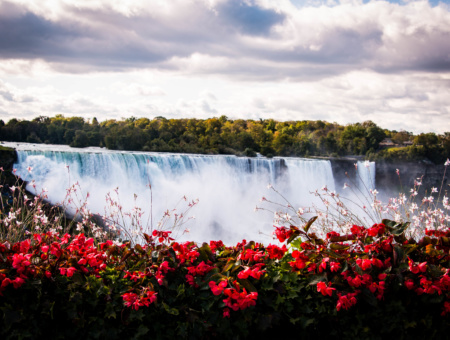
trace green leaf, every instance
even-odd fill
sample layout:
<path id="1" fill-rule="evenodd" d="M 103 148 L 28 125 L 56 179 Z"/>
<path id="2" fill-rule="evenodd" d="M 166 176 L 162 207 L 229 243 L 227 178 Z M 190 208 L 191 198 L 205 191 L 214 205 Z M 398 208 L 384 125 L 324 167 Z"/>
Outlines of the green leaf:
<path id="1" fill-rule="evenodd" d="M 83 285 L 85 281 L 83 277 L 79 272 L 75 272 L 72 276 L 72 278 L 73 282 L 79 285 Z"/>
<path id="2" fill-rule="evenodd" d="M 226 249 L 222 251 L 218 254 L 222 257 L 226 257 L 232 254 L 233 251 L 229 249 Z"/>
<path id="3" fill-rule="evenodd" d="M 309 220 L 305 225 L 303 229 L 307 233 L 311 226 L 315 221 L 318 217 L 319 216 L 315 216 L 310 219 Z"/>
<path id="4" fill-rule="evenodd" d="M 394 261 L 395 263 L 402 262 L 406 259 L 406 254 L 403 248 L 399 246 L 395 245 L 397 246 L 394 246 Z"/>
<path id="5" fill-rule="evenodd" d="M 255 247 L 255 242 L 253 241 L 248 242 L 245 246 L 244 249 L 254 249 Z"/>
<path id="6" fill-rule="evenodd" d="M 143 235 L 145 239 L 148 244 L 152 242 L 152 237 L 145 233 L 143 233 Z"/>
<path id="7" fill-rule="evenodd" d="M 299 317 L 297 318 L 290 318 L 290 320 L 289 321 L 293 324 L 295 325 L 298 321 L 300 321 L 301 318 Z"/>
<path id="8" fill-rule="evenodd" d="M 234 261 L 235 260 L 230 258 L 225 266 L 224 265 L 223 272 L 228 272 L 226 271 L 232 270 L 230 269 L 234 266 L 236 262 Z"/>
<path id="9" fill-rule="evenodd" d="M 301 248 L 301 246 L 302 240 L 300 236 L 299 238 L 298 238 L 294 240 L 290 243 L 291 248 L 296 249 L 297 249 L 297 250 Z"/>
<path id="10" fill-rule="evenodd" d="M 330 249 L 335 250 L 345 250 L 350 248 L 350 245 L 343 244 L 339 244 L 333 243 L 331 244 L 330 245 Z"/>
<path id="11" fill-rule="evenodd" d="M 450 246 L 450 237 L 440 236 L 438 240 L 439 245 L 444 246 Z"/>
<path id="12" fill-rule="evenodd" d="M 139 253 L 144 254 L 145 252 L 141 245 L 137 244 L 136 244 L 134 248 L 139 252 Z"/>
<path id="13" fill-rule="evenodd" d="M 178 309 L 174 308 L 170 308 L 165 302 L 162 302 L 162 304 L 167 313 L 171 314 L 172 315 L 179 315 L 179 313 Z"/>
<path id="14" fill-rule="evenodd" d="M 184 296 L 185 292 L 185 289 L 183 284 L 180 284 L 177 289 L 178 295 L 177 293 L 177 297 Z"/>
<path id="15" fill-rule="evenodd" d="M 257 290 L 251 282 L 247 279 L 238 279 L 239 283 L 248 291 L 253 292 L 257 292 Z"/>
<path id="16" fill-rule="evenodd" d="M 301 320 L 301 325 L 303 329 L 306 329 L 309 325 L 314 323 L 315 319 L 313 318 L 306 318 L 302 317 Z"/>
<path id="17" fill-rule="evenodd" d="M 128 249 L 126 249 L 123 254 L 121 260 L 121 262 L 123 262 L 134 253 Z"/>
<path id="18" fill-rule="evenodd" d="M 296 230 L 291 234 L 291 235 L 287 241 L 287 244 L 289 244 L 294 240 L 300 235 L 300 231 Z M 292 228 L 291 229 L 292 231 Z"/>
<path id="19" fill-rule="evenodd" d="M 212 275 L 210 279 L 213 281 L 218 282 L 220 280 L 224 280 L 222 279 L 228 280 L 228 277 L 220 273 L 215 273 L 217 274 Z"/>
<path id="20" fill-rule="evenodd" d="M 168 251 L 170 255 L 174 262 L 175 260 L 176 262 L 176 254 L 173 248 L 171 246 Z"/>
<path id="21" fill-rule="evenodd" d="M 357 273 L 358 274 L 362 276 L 363 274 L 364 276 L 364 272 L 360 266 L 356 265 L 355 266 L 355 270 Z"/>
<path id="22" fill-rule="evenodd" d="M 275 305 L 278 305 L 283 303 L 285 299 L 282 295 L 278 294 L 275 302 Z"/>
<path id="23" fill-rule="evenodd" d="M 417 324 L 417 323 L 418 322 L 414 321 L 409 322 L 407 321 L 404 323 L 405 329 L 412 328 L 416 328 Z"/>
<path id="24" fill-rule="evenodd" d="M 53 321 L 54 315 L 53 317 L 53 312 L 55 303 L 53 300 L 50 304 L 51 308 L 50 306 L 50 316 Z"/>
<path id="25" fill-rule="evenodd" d="M 408 245 L 404 245 L 403 248 L 405 248 L 406 252 L 406 254 L 409 254 L 419 248 L 420 247 L 416 244 L 406 244 Z"/>
<path id="26" fill-rule="evenodd" d="M 348 263 L 349 262 L 345 261 L 343 267 L 341 271 L 341 273 L 346 271 L 347 269 L 348 271 Z"/>
<path id="27" fill-rule="evenodd" d="M 198 248 L 198 250 L 200 254 L 199 258 L 204 261 L 206 262 L 209 260 L 214 261 L 214 257 L 211 250 L 209 245 L 205 242 L 202 245 L 202 247 Z"/>
<path id="28" fill-rule="evenodd" d="M 378 302 L 376 298 L 372 292 L 369 289 L 365 288 L 362 291 L 362 296 L 365 301 L 372 306 L 375 307 L 377 306 Z"/>
<path id="29" fill-rule="evenodd" d="M 410 222 L 403 223 L 400 223 L 393 221 L 385 219 L 383 219 L 382 222 L 390 232 L 394 235 L 399 236 L 407 229 L 410 224 Z"/>
<path id="30" fill-rule="evenodd" d="M 394 228 L 392 227 L 396 227 L 394 226 L 398 224 L 398 223 L 394 221 L 386 219 L 384 219 L 382 220 L 382 224 L 383 224 L 387 227 Z"/>
<path id="31" fill-rule="evenodd" d="M 138 328 L 135 334 L 134 334 L 136 339 L 141 339 L 142 336 L 148 333 L 149 329 L 150 328 L 148 328 L 142 324 L 141 323 Z"/>
<path id="32" fill-rule="evenodd" d="M 231 273 L 233 273 L 237 270 L 241 268 L 241 262 L 242 261 L 238 260 L 231 270 Z"/>
<path id="33" fill-rule="evenodd" d="M 108 304 L 105 311 L 105 318 L 111 318 L 115 319 L 117 315 L 116 314 L 115 310 L 111 304 Z"/>
<path id="34" fill-rule="evenodd" d="M 310 279 L 308 284 L 311 285 L 315 285 L 320 282 L 325 282 L 326 280 L 326 273 L 322 273 L 324 274 L 317 275 L 313 275 L 308 279 Z"/>

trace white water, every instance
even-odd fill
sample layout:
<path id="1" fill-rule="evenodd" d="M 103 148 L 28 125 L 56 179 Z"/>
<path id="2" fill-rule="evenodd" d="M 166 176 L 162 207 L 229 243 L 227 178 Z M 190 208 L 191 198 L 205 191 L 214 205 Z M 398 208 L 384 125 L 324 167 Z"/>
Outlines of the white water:
<path id="1" fill-rule="evenodd" d="M 375 162 L 359 161 L 357 163 L 357 179 L 358 177 L 357 185 L 359 189 L 363 192 L 367 192 L 376 188 L 375 185 Z"/>
<path id="2" fill-rule="evenodd" d="M 79 181 L 84 196 L 89 192 L 88 206 L 92 212 L 102 214 L 106 204 L 105 195 L 118 187 L 120 200 L 125 210 L 130 211 L 135 205 L 133 198 L 137 194 L 137 205 L 145 212 L 150 213 L 150 191 L 147 184 L 152 184 L 153 204 L 153 221 L 159 220 L 167 209 L 172 210 L 184 195 L 190 200 L 199 198 L 199 204 L 191 211 L 195 218 L 187 226 L 190 230 L 189 234 L 182 235 L 181 239 L 203 241 L 220 239 L 228 243 L 234 243 L 244 238 L 269 243 L 272 239 L 259 233 L 269 235 L 273 232 L 272 220 L 273 216 L 266 211 L 254 211 L 263 196 L 269 199 L 280 201 L 273 191 L 266 189 L 270 183 L 287 198 L 295 208 L 311 206 L 315 199 L 310 193 L 325 186 L 330 190 L 336 190 L 330 162 L 325 160 L 314 160 L 298 158 L 252 158 L 217 155 L 218 156 L 136 152 L 120 152 L 97 148 L 76 149 L 67 146 L 19 143 L 2 143 L 7 146 L 14 147 L 18 153 L 17 174 L 27 181 L 35 180 L 38 192 L 43 188 L 47 188 L 49 198 L 52 203 L 59 203 L 64 199 L 68 186 Z M 363 177 L 363 181 L 370 187 L 369 180 Z M 32 173 L 28 172 L 27 167 L 32 167 Z M 178 213 L 184 210 L 180 206 Z"/>

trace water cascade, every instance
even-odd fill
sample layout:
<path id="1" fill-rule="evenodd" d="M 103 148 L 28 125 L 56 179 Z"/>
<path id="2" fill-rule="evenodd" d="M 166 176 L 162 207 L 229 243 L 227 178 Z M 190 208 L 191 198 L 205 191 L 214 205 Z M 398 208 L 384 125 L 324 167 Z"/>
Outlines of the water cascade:
<path id="1" fill-rule="evenodd" d="M 364 193 L 371 190 L 375 189 L 375 162 L 361 161 L 357 161 L 357 185 L 360 190 Z"/>
<path id="2" fill-rule="evenodd" d="M 74 183 L 79 182 L 83 197 L 89 192 L 88 205 L 92 212 L 102 214 L 105 210 L 105 198 L 107 193 L 113 193 L 117 187 L 119 198 L 125 211 L 130 211 L 137 206 L 147 213 L 142 219 L 150 220 L 148 214 L 152 210 L 153 222 L 158 221 L 167 210 L 179 209 L 178 214 L 184 210 L 177 205 L 182 197 L 187 196 L 188 200 L 198 199 L 200 203 L 191 211 L 195 218 L 187 226 L 189 233 L 181 235 L 185 229 L 179 231 L 178 238 L 199 241 L 216 240 L 221 239 L 225 242 L 234 243 L 244 238 L 263 242 L 267 245 L 271 240 L 273 214 L 263 211 L 255 212 L 255 207 L 261 205 L 260 199 L 264 196 L 268 199 L 281 201 L 273 191 L 267 189 L 268 184 L 272 185 L 286 197 L 295 207 L 310 206 L 316 198 L 309 193 L 326 186 L 330 190 L 336 190 L 330 162 L 326 160 L 317 160 L 275 157 L 270 159 L 262 157 L 250 158 L 225 155 L 201 155 L 137 152 L 122 152 L 96 148 L 76 149 L 65 146 L 19 143 L 3 143 L 16 149 L 18 153 L 17 174 L 27 181 L 35 180 L 37 192 L 45 188 L 52 203 L 61 202 L 66 195 L 66 190 Z M 151 184 L 153 200 L 151 207 L 149 183 Z M 373 178 L 362 177 L 364 182 L 368 184 Z"/>

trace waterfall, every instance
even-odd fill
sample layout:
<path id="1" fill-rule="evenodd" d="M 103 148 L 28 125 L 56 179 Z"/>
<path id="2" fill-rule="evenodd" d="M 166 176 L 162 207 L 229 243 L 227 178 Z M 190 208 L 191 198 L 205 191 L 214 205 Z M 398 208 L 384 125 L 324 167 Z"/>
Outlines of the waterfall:
<path id="1" fill-rule="evenodd" d="M 244 238 L 269 243 L 273 240 L 269 237 L 273 230 L 272 221 L 273 215 L 266 212 L 254 211 L 263 196 L 272 200 L 279 200 L 275 193 L 267 189 L 268 184 L 272 184 L 279 191 L 295 206 L 310 206 L 315 197 L 309 193 L 324 186 L 333 191 L 335 187 L 330 161 L 277 157 L 269 159 L 262 157 L 251 158 L 226 155 L 199 155 L 143 152 L 124 152 L 95 148 L 78 149 L 57 145 L 36 145 L 25 143 L 3 143 L 16 149 L 18 153 L 17 174 L 27 181 L 35 180 L 38 192 L 46 187 L 51 203 L 57 203 L 63 200 L 70 185 L 78 182 L 81 189 L 80 195 L 84 198 L 89 191 L 88 206 L 93 213 L 104 214 L 106 194 L 118 188 L 120 200 L 125 210 L 131 210 L 137 206 L 147 213 L 145 221 L 149 220 L 148 212 L 153 211 L 153 221 L 159 220 L 165 211 L 174 209 L 184 195 L 190 200 L 199 198 L 199 204 L 191 211 L 195 218 L 188 225 L 190 232 L 178 238 L 198 241 L 204 241 L 221 239 L 225 242 L 237 242 Z M 151 207 L 149 183 L 151 186 L 153 203 Z M 27 169 L 32 167 L 31 174 Z M 133 198 L 137 195 L 136 204 Z"/>
<path id="2" fill-rule="evenodd" d="M 375 162 L 361 161 L 357 161 L 357 185 L 360 190 L 366 195 L 370 190 L 376 189 L 375 182 L 375 177 L 376 171 L 375 166 Z"/>

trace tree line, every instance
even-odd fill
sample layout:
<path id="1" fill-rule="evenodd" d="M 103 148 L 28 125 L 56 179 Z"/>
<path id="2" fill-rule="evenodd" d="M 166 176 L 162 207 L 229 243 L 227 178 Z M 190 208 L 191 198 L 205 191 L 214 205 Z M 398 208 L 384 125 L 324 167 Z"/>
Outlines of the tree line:
<path id="1" fill-rule="evenodd" d="M 55 117 L 40 116 L 31 120 L 20 120 L 13 118 L 6 123 L 0 119 L 0 140 L 7 141 L 38 143 L 63 144 L 78 147 L 96 146 L 116 150 L 171 152 L 214 154 L 231 154 L 249 156 L 255 156 L 257 152 L 267 157 L 276 156 L 335 156 L 360 155 L 375 159 L 392 159 L 415 160 L 421 158 L 427 158 L 436 163 L 445 161 L 450 155 L 450 131 L 441 135 L 433 133 L 414 135 L 410 132 L 382 129 L 371 121 L 349 124 L 344 126 L 319 120 L 315 121 L 277 121 L 273 119 L 247 120 L 240 119 L 232 120 L 225 116 L 203 119 L 169 119 L 158 117 L 152 119 L 131 117 L 119 120 L 112 119 L 99 122 L 96 118 L 86 120 L 80 117 L 66 117 L 57 114 Z M 396 147 L 385 148 L 382 142 L 389 138 Z"/>

